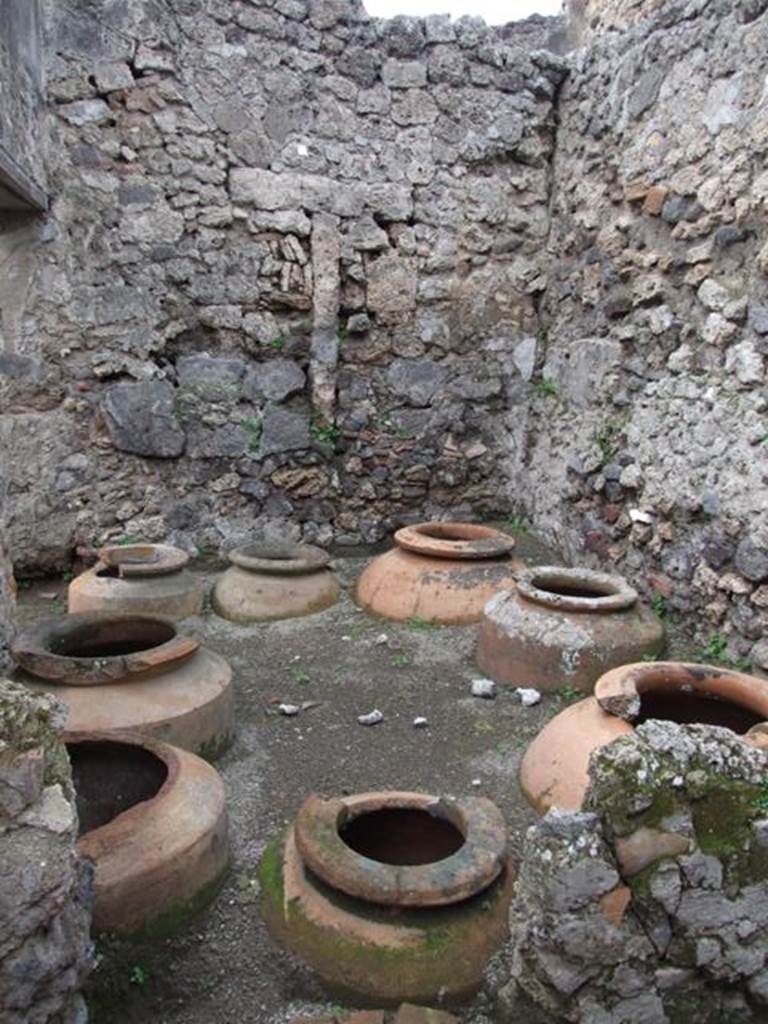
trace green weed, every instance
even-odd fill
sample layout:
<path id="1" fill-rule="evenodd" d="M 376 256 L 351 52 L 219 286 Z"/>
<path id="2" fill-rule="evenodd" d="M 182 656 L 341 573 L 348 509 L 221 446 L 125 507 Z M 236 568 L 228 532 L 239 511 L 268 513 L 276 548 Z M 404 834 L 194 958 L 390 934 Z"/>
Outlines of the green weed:
<path id="1" fill-rule="evenodd" d="M 524 518 L 514 514 L 509 514 L 504 521 L 506 526 L 512 533 L 522 535 L 529 533 L 529 528 Z"/>
<path id="2" fill-rule="evenodd" d="M 149 979 L 149 973 L 146 968 L 140 965 L 134 965 L 131 969 L 129 975 L 129 980 L 130 984 L 142 987 L 146 986 Z"/>
<path id="3" fill-rule="evenodd" d="M 730 655 L 727 650 L 728 640 L 724 634 L 717 632 L 711 632 L 706 643 L 698 652 L 698 660 L 716 664 L 739 671 L 750 671 L 752 662 L 743 657 Z"/>
<path id="4" fill-rule="evenodd" d="M 543 397 L 550 397 L 557 396 L 558 392 L 558 388 L 555 382 L 548 378 L 543 377 L 535 383 L 535 388 L 536 392 Z"/>
<path id="5" fill-rule="evenodd" d="M 437 627 L 437 623 L 417 617 L 411 617 L 406 624 L 408 629 L 412 632 L 429 632 L 435 630 Z"/>
<path id="6" fill-rule="evenodd" d="M 578 687 L 568 684 L 558 689 L 557 693 L 564 701 L 571 702 L 580 699 L 585 695 L 583 693 Z"/>
<path id="7" fill-rule="evenodd" d="M 310 435 L 313 440 L 325 443 L 334 444 L 339 438 L 341 434 L 341 428 L 336 424 L 328 421 L 321 417 L 315 417 L 311 422 L 309 428 Z"/>
<path id="8" fill-rule="evenodd" d="M 659 619 L 666 620 L 669 618 L 669 611 L 666 600 L 662 595 L 657 593 L 652 598 L 650 603 L 652 611 L 656 614 Z"/>
<path id="9" fill-rule="evenodd" d="M 411 656 L 408 654 L 395 654 L 390 663 L 393 669 L 406 669 L 413 664 Z"/>
<path id="10" fill-rule="evenodd" d="M 249 435 L 249 442 L 248 447 L 250 451 L 258 451 L 262 433 L 262 422 L 260 418 L 252 417 L 243 421 L 243 427 Z"/>

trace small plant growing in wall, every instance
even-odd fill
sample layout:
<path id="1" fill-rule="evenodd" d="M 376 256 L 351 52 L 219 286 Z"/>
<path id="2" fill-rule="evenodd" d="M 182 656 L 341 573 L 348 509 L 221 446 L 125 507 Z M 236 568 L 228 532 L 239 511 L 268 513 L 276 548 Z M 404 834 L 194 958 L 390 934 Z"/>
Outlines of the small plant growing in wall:
<path id="1" fill-rule="evenodd" d="M 285 335 L 281 334 L 264 343 L 266 347 L 278 352 L 282 352 L 285 348 L 286 340 Z"/>
<path id="2" fill-rule="evenodd" d="M 660 620 L 667 620 L 669 617 L 669 611 L 666 600 L 662 595 L 657 593 L 651 598 L 651 608 Z"/>
<path id="3" fill-rule="evenodd" d="M 523 517 L 513 513 L 510 513 L 504 520 L 505 525 L 511 533 L 519 535 L 525 535 L 530 531 L 527 522 Z"/>
<path id="4" fill-rule="evenodd" d="M 553 380 L 543 377 L 536 382 L 535 387 L 536 393 L 543 397 L 555 397 L 558 393 L 558 388 L 556 383 Z"/>
<path id="5" fill-rule="evenodd" d="M 699 660 L 719 665 L 739 671 L 749 671 L 752 663 L 747 659 L 739 656 L 733 657 L 727 652 L 728 640 L 724 634 L 717 632 L 711 632 L 706 643 L 699 651 Z"/>
<path id="6" fill-rule="evenodd" d="M 257 451 L 259 447 L 262 431 L 262 422 L 260 418 L 252 417 L 243 421 L 243 427 L 246 431 L 249 437 L 249 441 L 248 445 L 249 451 Z"/>
<path id="7" fill-rule="evenodd" d="M 621 435 L 624 425 L 623 420 L 612 418 L 604 421 L 596 430 L 594 440 L 601 454 L 601 466 L 605 466 L 614 459 L 619 450 Z"/>
<path id="8" fill-rule="evenodd" d="M 341 428 L 336 424 L 330 422 L 323 417 L 313 417 L 309 427 L 310 436 L 313 440 L 324 443 L 333 444 L 338 440 L 341 434 Z"/>
<path id="9" fill-rule="evenodd" d="M 145 987 L 149 979 L 149 973 L 146 968 L 140 965 L 134 965 L 131 969 L 129 975 L 129 980 L 130 984 L 140 987 Z"/>

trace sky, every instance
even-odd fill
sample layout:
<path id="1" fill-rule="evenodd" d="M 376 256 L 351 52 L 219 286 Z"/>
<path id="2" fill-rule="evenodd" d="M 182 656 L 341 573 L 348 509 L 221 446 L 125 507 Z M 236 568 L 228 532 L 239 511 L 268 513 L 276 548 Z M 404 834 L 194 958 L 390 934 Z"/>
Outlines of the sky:
<path id="1" fill-rule="evenodd" d="M 561 7 L 561 0 L 364 0 L 364 7 L 370 15 L 377 17 L 392 17 L 399 14 L 422 16 L 430 14 L 450 14 L 455 18 L 468 14 L 482 16 L 488 24 L 500 24 L 521 19 L 535 13 L 550 15 L 559 14 Z"/>

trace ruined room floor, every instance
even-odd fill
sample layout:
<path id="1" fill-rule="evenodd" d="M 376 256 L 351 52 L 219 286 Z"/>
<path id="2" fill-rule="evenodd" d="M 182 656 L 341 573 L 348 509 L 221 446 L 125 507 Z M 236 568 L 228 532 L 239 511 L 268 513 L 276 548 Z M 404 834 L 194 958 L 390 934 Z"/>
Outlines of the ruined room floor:
<path id="1" fill-rule="evenodd" d="M 475 793 L 495 799 L 506 816 L 513 850 L 520 850 L 526 828 L 535 818 L 518 789 L 517 772 L 522 752 L 546 720 L 567 705 L 569 694 L 545 695 L 538 706 L 523 707 L 511 690 L 492 701 L 470 696 L 470 681 L 481 674 L 473 666 L 474 627 L 427 627 L 418 622 L 401 625 L 372 618 L 357 610 L 351 598 L 352 588 L 367 559 L 343 556 L 334 562 L 345 591 L 337 606 L 309 617 L 247 627 L 233 625 L 211 614 L 185 623 L 233 665 L 237 695 L 235 743 L 217 763 L 228 789 L 233 868 L 215 903 L 173 938 L 138 944 L 100 940 L 100 961 L 89 992 L 93 1024 L 259 1024 L 329 1007 L 304 971 L 271 942 L 259 917 L 257 867 L 264 845 L 289 823 L 305 796 L 314 790 L 328 795 L 382 788 L 402 788 L 457 795 Z M 46 581 L 20 590 L 20 623 L 65 611 L 66 582 Z M 528 533 L 518 539 L 518 550 L 530 565 L 553 561 L 553 555 Z M 320 703 L 294 718 L 281 717 L 275 709 L 279 701 Z M 384 713 L 384 722 L 372 728 L 359 725 L 356 717 L 376 708 Z M 428 718 L 428 729 L 415 729 L 412 723 L 416 715 Z M 219 569 L 204 573 L 211 582 Z"/>

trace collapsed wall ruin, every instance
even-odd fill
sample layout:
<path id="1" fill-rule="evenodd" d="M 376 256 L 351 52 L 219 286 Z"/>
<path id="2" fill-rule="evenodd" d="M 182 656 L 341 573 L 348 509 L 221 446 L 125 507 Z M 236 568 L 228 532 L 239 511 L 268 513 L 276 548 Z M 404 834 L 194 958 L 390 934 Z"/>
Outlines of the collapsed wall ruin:
<path id="1" fill-rule="evenodd" d="M 23 686 L 0 679 L 0 828 L 3 855 L 0 876 L 0 1006 L 5 1024 L 84 1024 L 88 1017 L 80 990 L 95 960 L 90 934 L 93 867 L 75 851 L 78 820 L 70 763 L 60 735 L 66 715 L 65 706 L 48 695 L 31 695 Z"/>
<path id="2" fill-rule="evenodd" d="M 371 20 L 353 0 L 250 2 L 125 1 L 52 4 L 45 17 L 46 122 L 41 140 L 51 212 L 4 215 L 0 439 L 6 459 L 8 542 L 20 574 L 65 569 L 77 544 L 131 536 L 218 551 L 253 536 L 351 544 L 377 540 L 398 523 L 431 515 L 524 517 L 576 559 L 615 564 L 640 587 L 729 641 L 731 656 L 767 668 L 768 538 L 766 532 L 765 275 L 762 172 L 766 22 L 763 2 L 572 3 L 570 22 L 542 18 L 491 29 L 475 18 Z"/>
<path id="3" fill-rule="evenodd" d="M 768 888 L 766 862 L 768 827 L 764 752 L 750 747 L 728 729 L 650 720 L 629 735 L 595 751 L 590 764 L 590 785 L 583 812 L 552 811 L 528 832 L 510 918 L 511 936 L 493 980 L 501 1021 L 584 1021 L 593 1024 L 665 1024 L 764 1021 L 768 998 Z"/>

